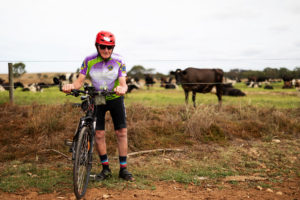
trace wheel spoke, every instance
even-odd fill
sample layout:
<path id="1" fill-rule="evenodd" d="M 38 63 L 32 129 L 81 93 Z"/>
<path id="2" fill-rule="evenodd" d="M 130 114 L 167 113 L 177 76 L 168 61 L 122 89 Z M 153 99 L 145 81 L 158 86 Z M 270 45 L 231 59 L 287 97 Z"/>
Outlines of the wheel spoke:
<path id="1" fill-rule="evenodd" d="M 88 152 L 88 137 L 86 133 L 82 141 L 81 150 L 80 160 L 78 164 L 79 164 L 78 181 L 79 191 L 82 192 L 87 176 L 86 178 L 87 169 L 86 171 L 87 164 Z"/>
<path id="2" fill-rule="evenodd" d="M 74 165 L 74 190 L 77 197 L 80 198 L 84 195 L 87 185 L 88 180 L 88 175 L 90 170 L 88 165 L 89 161 L 89 138 L 89 132 L 88 134 L 89 129 L 86 127 L 84 127 L 81 132 L 80 134 L 80 138 L 78 141 L 78 145 L 80 145 L 76 147 L 76 157 Z"/>

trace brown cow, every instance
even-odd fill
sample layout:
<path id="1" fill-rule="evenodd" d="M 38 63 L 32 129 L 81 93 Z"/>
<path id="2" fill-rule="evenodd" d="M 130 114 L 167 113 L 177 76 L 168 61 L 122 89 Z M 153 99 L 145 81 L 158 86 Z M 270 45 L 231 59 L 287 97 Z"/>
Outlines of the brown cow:
<path id="1" fill-rule="evenodd" d="M 203 93 L 207 93 L 211 91 L 214 86 L 216 86 L 216 90 L 217 90 L 216 94 L 218 98 L 219 104 L 220 107 L 222 103 L 222 86 L 223 74 L 224 74 L 223 70 L 219 69 L 203 69 L 191 68 L 187 68 L 184 70 L 178 69 L 174 72 L 171 72 L 172 75 L 175 75 L 176 81 L 177 84 L 181 84 L 183 89 L 184 89 L 185 95 L 185 100 L 187 104 L 188 102 L 188 94 L 191 90 L 193 94 L 192 98 L 194 106 L 195 107 L 196 106 L 195 101 L 196 96 L 196 92 Z"/>

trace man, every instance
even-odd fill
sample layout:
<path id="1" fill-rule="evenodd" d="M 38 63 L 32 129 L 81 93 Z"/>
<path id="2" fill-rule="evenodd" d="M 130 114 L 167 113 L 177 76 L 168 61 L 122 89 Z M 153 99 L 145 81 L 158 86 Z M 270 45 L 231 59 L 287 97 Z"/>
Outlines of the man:
<path id="1" fill-rule="evenodd" d="M 109 110 L 113 120 L 115 132 L 117 137 L 119 154 L 120 168 L 119 177 L 128 181 L 133 181 L 134 179 L 131 173 L 127 169 L 127 150 L 128 146 L 127 139 L 126 114 L 123 95 L 125 94 L 128 88 L 126 84 L 126 76 L 127 76 L 125 64 L 121 57 L 117 54 L 112 53 L 115 46 L 115 38 L 112 33 L 105 31 L 100 31 L 97 35 L 95 45 L 98 52 L 90 56 L 86 57 L 82 65 L 79 77 L 73 84 L 68 84 L 63 86 L 63 91 L 68 93 L 73 89 L 77 89 L 81 88 L 87 75 L 90 75 L 93 86 L 99 91 L 106 89 L 110 91 L 115 91 L 116 94 L 106 97 L 106 105 L 97 105 L 97 114 L 96 133 L 95 137 L 96 143 L 96 148 L 100 158 L 103 168 L 101 172 L 96 176 L 96 180 L 100 181 L 111 177 L 111 172 L 109 165 L 107 154 L 105 138 L 105 114 L 107 110 Z"/>

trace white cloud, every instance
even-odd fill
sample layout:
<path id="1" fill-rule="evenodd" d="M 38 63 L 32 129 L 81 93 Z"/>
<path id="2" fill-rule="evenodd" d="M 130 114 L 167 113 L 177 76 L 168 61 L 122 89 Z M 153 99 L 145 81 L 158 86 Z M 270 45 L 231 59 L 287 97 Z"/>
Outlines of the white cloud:
<path id="1" fill-rule="evenodd" d="M 126 57 L 128 69 L 137 63 L 161 72 L 168 72 L 176 66 L 186 67 L 190 66 L 201 67 L 218 67 L 228 71 L 231 67 L 244 67 L 257 68 L 283 66 L 293 69 L 295 65 L 299 65 L 299 48 L 300 22 L 300 2 L 296 0 L 247 0 L 243 1 L 235 0 L 220 1 L 216 0 L 163 0 L 142 1 L 136 0 L 123 1 L 119 0 L 104 1 L 92 0 L 81 1 L 77 0 L 10 0 L 1 4 L 0 11 L 0 23 L 2 31 L 0 33 L 0 60 L 4 61 L 47 60 L 69 60 L 73 62 L 55 63 L 27 62 L 26 67 L 28 72 L 59 71 L 73 71 L 79 67 L 83 58 L 94 51 L 94 42 L 97 31 L 108 30 L 116 34 L 117 44 L 115 51 Z M 7 73 L 7 63 L 0 62 L 0 73 Z M 272 62 L 265 62 L 271 58 Z M 276 58 L 285 58 L 280 60 Z"/>

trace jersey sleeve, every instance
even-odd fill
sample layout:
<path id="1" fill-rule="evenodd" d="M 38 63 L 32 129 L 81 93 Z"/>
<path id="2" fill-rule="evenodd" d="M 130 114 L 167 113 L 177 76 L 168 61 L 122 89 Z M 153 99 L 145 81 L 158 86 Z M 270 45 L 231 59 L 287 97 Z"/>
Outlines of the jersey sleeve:
<path id="1" fill-rule="evenodd" d="M 87 75 L 87 71 L 88 67 L 87 68 L 87 63 L 86 59 L 85 59 L 82 64 L 80 69 L 80 73 L 84 75 Z"/>
<path id="2" fill-rule="evenodd" d="M 120 65 L 119 72 L 118 73 L 118 77 L 126 77 L 127 75 L 126 66 L 123 60 Z"/>

